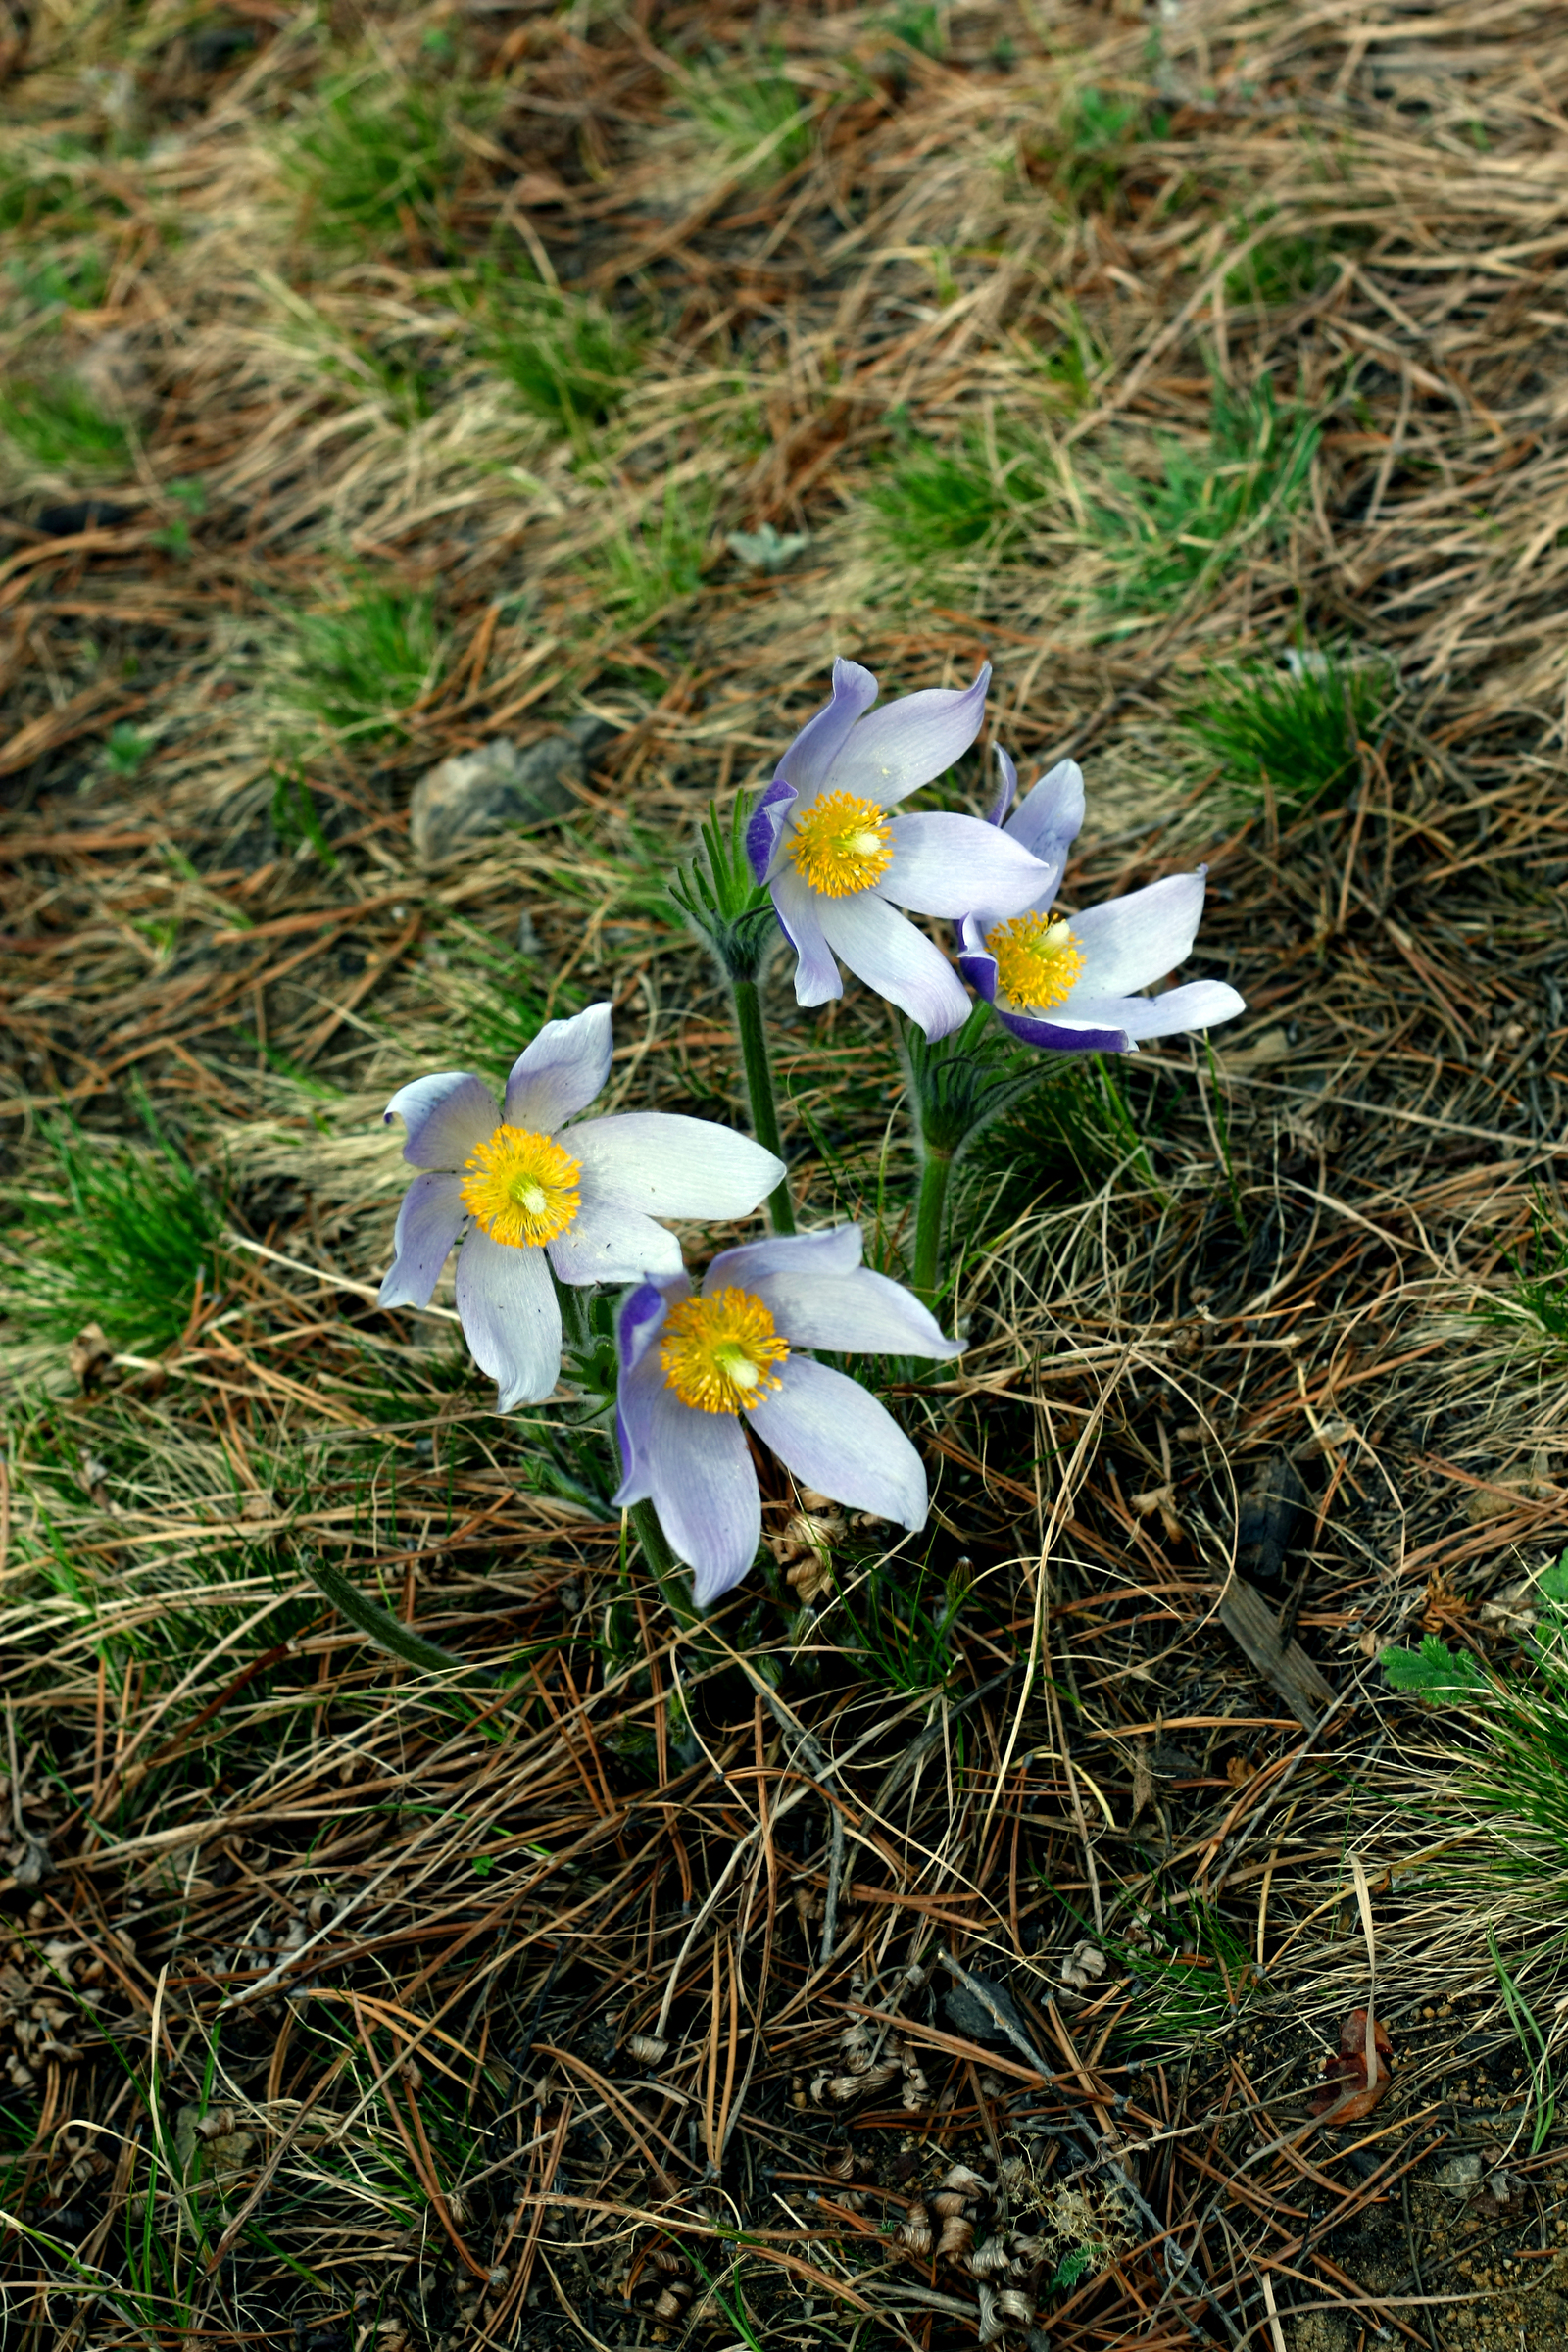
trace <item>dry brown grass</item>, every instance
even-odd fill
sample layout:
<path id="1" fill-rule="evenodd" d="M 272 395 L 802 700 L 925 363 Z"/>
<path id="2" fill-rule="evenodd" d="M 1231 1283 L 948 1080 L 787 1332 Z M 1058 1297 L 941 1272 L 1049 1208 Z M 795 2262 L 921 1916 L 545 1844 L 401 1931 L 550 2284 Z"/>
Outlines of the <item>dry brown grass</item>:
<path id="1" fill-rule="evenodd" d="M 225 15 L 37 7 L 6 45 L 7 381 L 79 374 L 125 421 L 120 461 L 53 460 L 9 438 L 0 580 L 8 1247 L 23 1256 L 58 1173 L 43 1127 L 64 1104 L 105 1149 L 141 1130 L 137 1092 L 225 1196 L 228 1238 L 170 1347 L 69 1362 L 15 1293 L 0 1537 L 4 1773 L 0 2338 L 7 2346 L 832 2344 L 1356 2352 L 1367 2341 L 1553 2347 L 1564 2333 L 1562 2153 L 1498 1960 L 1556 2051 L 1560 1867 L 1463 1795 L 1464 1730 L 1389 1696 L 1375 1653 L 1426 1628 L 1522 1672 L 1515 1586 L 1568 1540 L 1561 1351 L 1505 1308 L 1534 1216 L 1561 1214 L 1568 685 L 1562 360 L 1568 325 L 1568 48 L 1560 10 L 1506 0 L 1466 12 L 1177 0 L 1155 11 L 969 6 L 916 12 L 532 9 Z M 502 1054 L 545 1011 L 613 995 L 623 1098 L 744 1117 L 717 987 L 657 890 L 701 808 L 763 776 L 842 649 L 906 689 L 997 665 L 993 727 L 1020 755 L 1084 758 L 1093 814 L 1067 889 L 1090 898 L 1208 858 L 1202 963 L 1250 1001 L 1211 1060 L 1179 1041 L 1122 1074 L 1133 1137 L 1075 1089 L 970 1169 L 962 1363 L 897 1394 L 937 1494 L 930 1548 L 847 1536 L 812 1615 L 778 1569 L 694 1627 L 627 1554 L 619 1519 L 534 1477 L 548 1436 L 497 1421 L 445 1318 L 375 1311 L 400 1163 L 373 1113 L 416 1068 Z M 1204 681 L 1300 634 L 1391 664 L 1387 716 L 1351 781 L 1302 812 L 1239 799 L 1180 722 Z M 1269 382 L 1319 427 L 1307 483 L 1183 590 L 1129 603 L 1125 521 L 1176 444 L 1200 466 L 1216 408 Z M 808 1015 L 770 995 L 805 1215 L 876 1210 L 897 1057 L 873 1001 Z M 619 728 L 571 822 L 420 872 L 408 849 L 408 790 L 433 759 L 594 710 Z M 346 246 L 289 160 L 341 74 L 434 93 L 463 129 L 433 196 Z M 600 302 L 644 339 L 619 410 L 573 440 L 533 417 L 486 352 L 484 256 Z M 296 620 L 369 582 L 433 597 L 431 683 L 373 740 L 300 715 Z M 770 43 L 810 118 L 809 149 L 775 177 L 693 115 L 705 57 L 766 75 Z M 913 439 L 968 464 L 991 532 L 916 561 L 875 505 Z M 1348 2012 L 1371 1999 L 1394 2038 L 1394 2086 L 1364 2122 L 1315 2124 L 1304 2104 Z M 338 1566 L 469 1664 L 445 1682 L 391 1665 L 321 1603 L 313 1560 Z M 701 575 L 617 605 L 616 551 L 656 539 L 673 483 Z M 1277 1576 L 1248 1551 L 1241 1498 L 1288 1457 L 1306 1512 Z M 1301 1652 L 1269 1677 L 1232 1636 L 1237 1558 Z M 810 543 L 778 576 L 748 574 L 724 535 L 770 523 Z M 276 772 L 308 775 L 331 858 L 277 813 Z M 36 291 L 51 257 L 94 307 Z"/>

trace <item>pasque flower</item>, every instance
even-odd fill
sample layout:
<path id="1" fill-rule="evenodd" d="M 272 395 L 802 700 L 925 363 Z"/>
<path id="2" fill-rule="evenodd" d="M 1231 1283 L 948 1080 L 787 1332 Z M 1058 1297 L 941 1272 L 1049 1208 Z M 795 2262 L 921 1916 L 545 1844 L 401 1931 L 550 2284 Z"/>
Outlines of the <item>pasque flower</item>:
<path id="1" fill-rule="evenodd" d="M 853 1379 L 802 1351 L 812 1348 L 928 1357 L 949 1357 L 960 1351 L 912 1294 L 861 1264 L 861 1229 L 848 1225 L 818 1234 L 775 1238 L 727 1250 L 714 1259 L 698 1294 L 685 1275 L 646 1281 L 628 1296 L 618 1315 L 618 1432 L 624 1474 L 617 1504 L 651 1500 L 671 1547 L 693 1570 L 695 1602 L 704 1607 L 746 1576 L 760 1537 L 760 1502 L 748 1436 L 756 1436 L 804 1486 L 915 1531 L 924 1523 L 928 1500 L 925 1473 L 915 1448 L 883 1406 Z"/>
<path id="2" fill-rule="evenodd" d="M 932 689 L 903 697 L 873 713 L 878 682 L 865 668 L 841 659 L 834 665 L 831 701 L 796 735 L 748 823 L 747 850 L 759 880 L 768 884 L 780 924 L 797 953 L 796 995 L 803 1006 L 819 1004 L 843 994 L 836 957 L 936 1038 L 960 1027 L 970 1008 L 964 990 L 940 950 L 897 909 L 955 918 L 981 905 L 1008 916 L 1032 905 L 1046 881 L 1026 845 L 981 820 L 957 813 L 889 814 L 902 800 L 946 770 L 973 741 L 983 720 L 989 664 L 966 690 Z"/>
<path id="3" fill-rule="evenodd" d="M 680 1271 L 680 1246 L 658 1217 L 731 1217 L 750 1213 L 786 1174 L 781 1161 L 758 1144 L 710 1122 L 663 1113 L 628 1113 L 569 1124 L 595 1100 L 610 1074 L 612 1007 L 604 1003 L 544 1027 L 514 1064 L 501 1106 L 481 1079 L 449 1071 L 417 1079 L 395 1093 L 384 1115 L 408 1123 L 404 1156 L 419 1173 L 402 1202 L 394 1233 L 394 1258 L 378 1293 L 382 1306 L 424 1305 L 460 1234 L 455 1299 L 475 1361 L 498 1381 L 500 1410 L 548 1397 L 560 1374 L 563 1324 L 550 1271 L 568 1284 L 617 1283 Z"/>
<path id="4" fill-rule="evenodd" d="M 1084 822 L 1083 775 L 1074 761 L 1061 760 L 1038 781 L 1009 817 L 1016 781 L 1014 762 L 999 748 L 1003 789 L 991 822 L 1040 861 L 1046 879 L 1027 906 L 980 900 L 960 924 L 959 968 L 1013 1035 L 1048 1052 L 1136 1052 L 1138 1041 L 1213 1026 L 1245 1011 L 1245 1000 L 1227 983 L 1188 982 L 1152 997 L 1140 993 L 1180 965 L 1191 952 L 1205 897 L 1204 870 L 1171 876 L 1069 917 L 1051 912 L 1072 841 Z"/>

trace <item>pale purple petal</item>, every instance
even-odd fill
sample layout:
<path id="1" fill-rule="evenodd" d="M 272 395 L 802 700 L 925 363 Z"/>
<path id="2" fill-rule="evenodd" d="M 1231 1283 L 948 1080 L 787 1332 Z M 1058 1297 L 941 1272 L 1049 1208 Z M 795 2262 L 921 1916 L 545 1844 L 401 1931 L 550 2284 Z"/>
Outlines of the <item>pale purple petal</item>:
<path id="1" fill-rule="evenodd" d="M 680 1272 L 680 1248 L 675 1236 L 625 1201 L 592 1193 L 585 1182 L 581 1192 L 581 1204 L 571 1226 L 544 1247 L 558 1278 L 573 1285 L 636 1281 L 645 1276 L 666 1278 Z"/>
<path id="2" fill-rule="evenodd" d="M 616 1342 L 619 1361 L 623 1375 L 637 1368 L 659 1332 L 670 1304 L 690 1294 L 691 1284 L 683 1275 L 662 1285 L 650 1280 L 639 1285 L 623 1298 L 616 1320 Z"/>
<path id="3" fill-rule="evenodd" d="M 634 1373 L 621 1379 L 619 1416 L 635 1465 L 613 1498 L 619 1505 L 650 1498 L 671 1549 L 693 1570 L 695 1604 L 703 1609 L 744 1578 L 755 1560 L 762 1527 L 757 1478 L 746 1437 L 736 1414 L 704 1412 L 684 1405 L 665 1382 L 656 1353 L 651 1348 Z"/>
<path id="4" fill-rule="evenodd" d="M 798 956 L 795 983 L 797 1002 L 804 1006 L 815 1006 L 843 995 L 843 985 L 832 954 L 823 935 L 818 908 L 823 903 L 799 874 L 787 866 L 778 873 L 771 886 L 774 906 L 781 926 Z"/>
<path id="5" fill-rule="evenodd" d="M 861 1227 L 853 1222 L 816 1233 L 770 1237 L 720 1252 L 710 1263 L 703 1284 L 705 1297 L 729 1286 L 753 1290 L 763 1276 L 789 1270 L 808 1271 L 831 1276 L 845 1273 L 860 1265 L 862 1250 Z"/>
<path id="6" fill-rule="evenodd" d="M 1064 856 L 1065 849 L 1082 829 L 1085 813 L 1085 790 L 1081 767 L 1071 760 L 1063 760 L 1039 778 L 1013 812 L 1005 828 L 1008 836 L 1045 862 Z"/>
<path id="7" fill-rule="evenodd" d="M 948 769 L 973 742 L 982 724 L 991 667 L 986 663 L 969 689 L 929 689 L 901 698 L 856 724 L 831 772 L 830 787 L 869 798 L 884 807 L 892 806 Z"/>
<path id="8" fill-rule="evenodd" d="M 958 978 L 936 946 L 876 894 L 868 891 L 841 899 L 819 898 L 816 902 L 819 923 L 828 945 L 862 981 L 917 1020 L 930 1040 L 953 1032 L 966 1020 L 971 1006 Z"/>
<path id="9" fill-rule="evenodd" d="M 478 1365 L 498 1381 L 498 1411 L 506 1412 L 518 1403 L 539 1401 L 551 1395 L 560 1375 L 562 1336 L 560 1311 L 542 1250 L 499 1244 L 478 1228 L 471 1228 L 463 1245 L 457 1263 L 456 1300 L 466 1339 Z"/>
<path id="10" fill-rule="evenodd" d="M 1087 997 L 1121 996 L 1146 988 L 1174 970 L 1190 954 L 1202 911 L 1205 874 L 1201 871 L 1169 876 L 1142 889 L 1067 917 L 1074 942 L 1084 958 L 1084 968 L 1073 995 Z"/>
<path id="11" fill-rule="evenodd" d="M 447 1071 L 420 1078 L 401 1088 L 390 1101 L 382 1117 L 388 1125 L 395 1115 L 404 1117 L 408 1127 L 403 1155 L 413 1167 L 449 1171 L 461 1169 L 477 1145 L 493 1135 L 501 1116 L 491 1090 L 471 1074 Z"/>
<path id="12" fill-rule="evenodd" d="M 1153 997 L 1134 996 L 1086 1000 L 1078 990 L 1063 1009 L 1075 1020 L 1098 1021 L 1107 1018 L 1117 1019 L 1133 1040 L 1150 1039 L 1217 1026 L 1246 1010 L 1245 1000 L 1226 983 L 1195 980 Z"/>
<path id="13" fill-rule="evenodd" d="M 560 1140 L 580 1162 L 583 1207 L 593 1199 L 623 1203 L 650 1216 L 727 1217 L 749 1214 L 785 1178 L 785 1163 L 751 1139 L 716 1123 L 674 1114 L 636 1112 L 611 1116 L 572 1127 Z"/>
<path id="14" fill-rule="evenodd" d="M 662 1289 L 649 1282 L 631 1293 L 623 1302 L 617 1318 L 616 1339 L 620 1369 L 617 1385 L 616 1431 L 622 1478 L 613 1499 L 618 1508 L 647 1499 L 653 1488 L 650 1438 L 655 1389 L 663 1386 L 663 1374 L 653 1348 L 662 1332 L 668 1303 Z"/>
<path id="15" fill-rule="evenodd" d="M 419 1175 L 402 1200 L 394 1230 L 394 1258 L 380 1286 L 377 1302 L 383 1307 L 427 1305 L 442 1267 L 456 1242 L 466 1212 L 462 1198 L 462 1176 L 456 1173 L 428 1172 Z"/>
<path id="16" fill-rule="evenodd" d="M 980 907 L 995 909 L 992 920 L 1023 912 L 1045 894 L 1054 895 L 1056 876 L 1009 835 L 977 818 L 958 813 L 923 813 L 893 818 L 889 826 L 892 855 L 890 864 L 875 886 L 878 895 L 917 912 L 955 918 Z"/>
<path id="17" fill-rule="evenodd" d="M 758 1275 L 749 1286 L 767 1307 L 780 1334 L 794 1346 L 827 1348 L 843 1352 L 948 1358 L 961 1352 L 961 1343 L 945 1337 L 938 1323 L 921 1301 L 892 1279 L 864 1267 L 829 1276 L 802 1265 Z"/>
<path id="18" fill-rule="evenodd" d="M 765 882 L 774 855 L 784 818 L 797 800 L 795 789 L 784 779 L 775 777 L 756 805 L 747 822 L 744 836 L 747 855 L 757 883 Z"/>
<path id="19" fill-rule="evenodd" d="M 834 662 L 831 699 L 803 728 L 780 759 L 775 775 L 795 787 L 803 806 L 810 802 L 829 783 L 831 770 L 853 727 L 877 700 L 878 686 L 874 675 L 857 663 L 840 659 Z"/>
<path id="20" fill-rule="evenodd" d="M 780 1387 L 748 1416 L 756 1433 L 800 1483 L 851 1507 L 890 1519 L 913 1532 L 923 1525 L 928 1506 L 927 1480 L 918 1453 L 885 1408 L 856 1381 L 806 1356 L 792 1356 L 780 1369 Z"/>
<path id="21" fill-rule="evenodd" d="M 612 1004 L 603 1002 L 570 1018 L 548 1022 L 514 1062 L 506 1090 L 505 1116 L 508 1123 L 531 1132 L 551 1134 L 595 1100 L 609 1077 L 612 1054 Z"/>
<path id="22" fill-rule="evenodd" d="M 1002 826 L 1011 805 L 1016 789 L 1017 776 L 1015 764 L 1004 749 L 998 744 L 994 748 L 1000 778 L 998 798 L 987 821 L 998 827 Z"/>

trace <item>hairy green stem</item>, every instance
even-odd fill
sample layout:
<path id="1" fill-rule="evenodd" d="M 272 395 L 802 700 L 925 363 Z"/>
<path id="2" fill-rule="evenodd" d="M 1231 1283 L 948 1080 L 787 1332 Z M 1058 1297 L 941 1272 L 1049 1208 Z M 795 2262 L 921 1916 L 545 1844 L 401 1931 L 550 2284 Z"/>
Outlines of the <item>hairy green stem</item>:
<path id="1" fill-rule="evenodd" d="M 783 1156 L 775 1096 L 758 981 L 736 978 L 731 985 L 756 1141 L 782 1160 Z M 797 1227 L 787 1176 L 769 1197 L 767 1205 L 774 1232 L 793 1235 Z"/>
<path id="2" fill-rule="evenodd" d="M 684 1583 L 687 1572 L 670 1548 L 652 1502 L 646 1499 L 629 1506 L 629 1516 L 647 1567 L 657 1582 L 677 1624 L 685 1626 L 699 1622 L 691 1603 Z"/>
<path id="3" fill-rule="evenodd" d="M 934 1304 L 939 1285 L 946 1201 L 953 1165 L 953 1152 L 936 1150 L 928 1144 L 924 1147 L 917 1205 L 913 1280 L 914 1290 L 930 1304 Z"/>

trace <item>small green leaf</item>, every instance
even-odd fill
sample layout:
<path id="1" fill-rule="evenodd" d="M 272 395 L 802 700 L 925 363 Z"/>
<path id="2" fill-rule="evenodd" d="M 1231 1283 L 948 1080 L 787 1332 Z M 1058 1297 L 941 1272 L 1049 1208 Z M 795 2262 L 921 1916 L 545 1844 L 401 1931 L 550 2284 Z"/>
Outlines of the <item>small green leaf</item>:
<path id="1" fill-rule="evenodd" d="M 1468 1653 L 1453 1651 L 1436 1636 L 1426 1635 L 1418 1651 L 1391 1647 L 1383 1652 L 1380 1660 L 1392 1688 L 1423 1696 L 1481 1696 L 1490 1690 L 1489 1677 Z"/>

